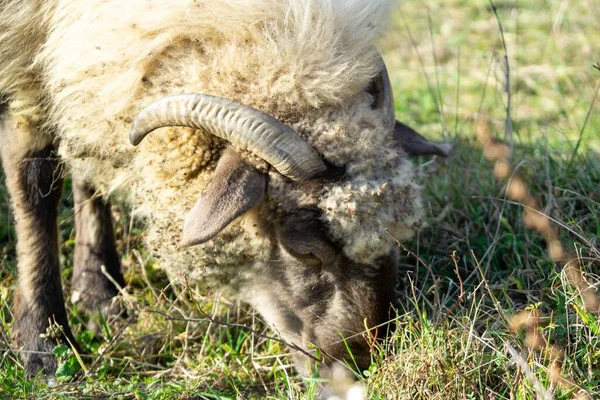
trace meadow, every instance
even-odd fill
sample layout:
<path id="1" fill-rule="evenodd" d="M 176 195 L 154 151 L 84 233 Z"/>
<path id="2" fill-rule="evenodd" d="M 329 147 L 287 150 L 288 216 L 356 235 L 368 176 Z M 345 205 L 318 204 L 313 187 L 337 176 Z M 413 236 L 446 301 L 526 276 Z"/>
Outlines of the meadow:
<path id="1" fill-rule="evenodd" d="M 415 158 L 424 188 L 429 223 L 412 241 L 399 243 L 402 249 L 396 328 L 386 343 L 373 343 L 372 364 L 368 371 L 358 371 L 369 399 L 590 399 L 600 397 L 600 306 L 596 289 L 600 281 L 600 5 L 597 0 L 458 0 L 432 1 L 404 0 L 394 11 L 389 32 L 379 42 L 391 76 L 398 119 L 418 129 L 425 137 L 454 144 L 454 151 L 448 159 Z M 10 348 L 11 304 L 16 277 L 15 240 L 6 188 L 0 185 L 0 398 L 239 399 L 315 399 L 321 378 L 298 378 L 277 334 L 268 330 L 253 311 L 216 293 L 205 293 L 200 286 L 173 286 L 140 244 L 144 228 L 132 220 L 125 209 L 114 207 L 118 243 L 127 283 L 122 301 L 129 317 L 112 321 L 87 316 L 68 302 L 71 326 L 88 355 L 76 355 L 66 345 L 54 348 L 61 365 L 54 383 L 25 379 L 17 352 Z M 69 282 L 74 244 L 73 200 L 67 180 L 59 219 L 63 282 Z M 394 240 L 393 233 L 382 232 L 380 240 Z"/>

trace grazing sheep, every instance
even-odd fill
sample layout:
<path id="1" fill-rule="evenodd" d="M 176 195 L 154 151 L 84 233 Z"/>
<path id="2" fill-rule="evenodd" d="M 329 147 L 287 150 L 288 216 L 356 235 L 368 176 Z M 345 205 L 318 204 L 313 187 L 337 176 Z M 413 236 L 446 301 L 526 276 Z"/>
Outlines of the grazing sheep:
<path id="1" fill-rule="evenodd" d="M 99 305 L 107 315 L 116 289 L 100 270 L 102 264 L 119 284 L 124 284 L 112 234 L 108 197 L 126 202 L 147 227 L 146 243 L 173 279 L 183 275 L 210 288 L 228 288 L 255 307 L 286 339 L 304 347 L 312 343 L 322 349 L 328 363 L 346 357 L 348 343 L 359 366 L 369 365 L 368 346 L 360 334 L 366 325 L 376 326 L 388 320 L 390 304 L 394 302 L 397 251 L 383 233 L 386 227 L 404 240 L 423 224 L 420 191 L 408 154 L 447 154 L 449 147 L 430 144 L 408 127 L 396 121 L 387 71 L 374 45 L 390 9 L 391 0 L 194 0 L 66 1 L 8 0 L 0 3 L 0 92 L 6 101 L 0 128 L 1 152 L 14 212 L 18 244 L 18 286 L 15 301 L 15 341 L 22 349 L 27 374 L 52 373 L 57 363 L 46 353 L 53 343 L 39 336 L 53 320 L 63 326 L 64 336 L 73 342 L 62 299 L 57 246 L 56 209 L 62 186 L 63 162 L 73 175 L 76 209 L 76 246 L 71 298 L 92 311 Z M 298 356 L 298 368 L 304 372 L 305 362 Z"/>

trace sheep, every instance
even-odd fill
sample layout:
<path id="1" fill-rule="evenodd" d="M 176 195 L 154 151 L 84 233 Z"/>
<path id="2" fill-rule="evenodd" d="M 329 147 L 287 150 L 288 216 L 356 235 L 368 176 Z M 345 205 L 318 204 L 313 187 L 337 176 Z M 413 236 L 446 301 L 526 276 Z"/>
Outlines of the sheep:
<path id="1" fill-rule="evenodd" d="M 76 344 L 68 325 L 59 273 L 56 211 L 65 167 L 73 174 L 76 216 L 76 245 L 71 299 L 91 311 L 100 307 L 106 315 L 114 313 L 110 300 L 124 282 L 113 237 L 109 199 L 125 203 L 146 226 L 145 244 L 173 279 L 184 278 L 202 283 L 207 289 L 225 289 L 253 306 L 284 338 L 305 348 L 312 344 L 322 350 L 325 364 L 348 358 L 348 345 L 358 366 L 369 366 L 369 348 L 359 332 L 386 322 L 395 297 L 397 249 L 383 234 L 386 228 L 402 239 L 410 238 L 423 222 L 421 191 L 408 155 L 447 154 L 450 146 L 431 144 L 409 127 L 395 120 L 392 92 L 386 69 L 374 43 L 383 29 L 392 0 L 246 0 L 119 1 L 7 0 L 0 5 L 0 95 L 5 104 L 0 123 L 0 149 L 15 219 L 19 273 L 15 302 L 14 340 L 21 349 L 27 376 L 53 373 L 57 363 L 50 354 L 52 339 L 40 336 L 52 321 L 63 327 L 60 339 Z M 298 371 L 307 373 L 306 356 L 294 354 Z M 100 271 L 104 265 L 110 279 Z"/>

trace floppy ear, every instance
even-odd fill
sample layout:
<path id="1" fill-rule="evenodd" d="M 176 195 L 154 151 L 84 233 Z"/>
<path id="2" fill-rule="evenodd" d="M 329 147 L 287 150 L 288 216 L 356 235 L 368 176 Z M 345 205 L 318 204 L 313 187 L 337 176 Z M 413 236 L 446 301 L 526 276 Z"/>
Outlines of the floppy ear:
<path id="1" fill-rule="evenodd" d="M 395 123 L 393 136 L 395 141 L 407 154 L 412 156 L 427 155 L 437 155 L 445 157 L 448 156 L 452 148 L 451 144 L 434 144 L 430 142 L 414 130 L 400 121 L 396 121 Z"/>
<path id="2" fill-rule="evenodd" d="M 212 179 L 192 210 L 186 215 L 183 230 L 182 246 L 186 247 L 203 243 L 211 239 L 224 229 L 234 219 L 261 203 L 264 199 L 267 185 L 266 176 L 258 171 L 253 167 L 244 162 L 234 151 L 227 149 L 219 161 Z"/>

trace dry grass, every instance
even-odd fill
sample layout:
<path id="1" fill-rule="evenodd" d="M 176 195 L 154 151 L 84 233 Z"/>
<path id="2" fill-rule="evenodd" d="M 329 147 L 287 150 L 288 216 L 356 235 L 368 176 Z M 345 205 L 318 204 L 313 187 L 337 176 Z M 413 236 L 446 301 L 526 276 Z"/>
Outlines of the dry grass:
<path id="1" fill-rule="evenodd" d="M 600 60 L 600 5 L 594 0 L 569 1 L 527 0 L 496 2 L 497 17 L 488 1 L 454 0 L 439 2 L 406 1 L 393 17 L 392 32 L 380 42 L 393 81 L 398 118 L 420 129 L 425 135 L 453 141 L 456 152 L 447 160 L 417 160 L 426 186 L 431 223 L 414 241 L 402 244 L 417 255 L 404 254 L 401 267 L 402 308 L 398 311 L 398 328 L 387 343 L 373 352 L 373 363 L 364 381 L 371 399 L 547 399 L 593 398 L 600 396 L 600 319 L 588 296 L 598 283 L 600 216 L 600 118 L 598 114 L 600 71 L 592 67 Z M 16 353 L 9 351 L 10 297 L 14 280 L 14 235 L 10 232 L 6 190 L 0 186 L 2 258 L 0 304 L 0 397 L 69 398 L 76 396 L 130 398 L 313 398 L 318 380 L 295 377 L 284 348 L 249 310 L 199 288 L 173 287 L 138 247 L 138 231 L 124 210 L 114 209 L 121 226 L 117 233 L 124 256 L 129 295 L 124 300 L 134 318 L 103 324 L 105 339 L 96 338 L 85 328 L 86 318 L 71 305 L 71 322 L 81 343 L 95 356 L 82 359 L 91 376 L 69 380 L 75 369 L 65 369 L 62 383 L 55 387 L 24 380 Z M 71 201 L 65 196 L 61 220 L 64 278 L 70 276 L 73 239 Z M 548 246 L 560 240 L 565 260 L 548 256 Z M 490 140 L 478 143 L 476 132 L 479 121 L 486 122 Z M 562 268 L 562 261 L 576 259 L 581 272 L 574 275 Z M 61 357 L 65 366 L 77 363 L 67 350 Z M 514 191 L 522 181 L 527 192 Z M 522 202 L 541 211 L 533 214 Z M 381 240 L 393 240 L 383 232 Z"/>

